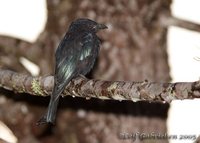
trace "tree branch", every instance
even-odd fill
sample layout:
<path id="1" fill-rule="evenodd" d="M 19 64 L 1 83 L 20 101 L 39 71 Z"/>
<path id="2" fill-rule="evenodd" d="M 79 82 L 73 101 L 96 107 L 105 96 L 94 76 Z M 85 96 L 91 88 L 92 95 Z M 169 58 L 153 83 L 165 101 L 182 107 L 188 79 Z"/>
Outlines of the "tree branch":
<path id="1" fill-rule="evenodd" d="M 166 27 L 173 26 L 175 26 L 183 28 L 197 32 L 200 32 L 200 24 L 195 23 L 187 20 L 183 20 L 183 19 L 172 16 L 165 14 L 167 15 L 161 14 L 160 19 L 161 26 L 162 25 Z"/>
<path id="2" fill-rule="evenodd" d="M 170 102 L 173 100 L 178 100 L 200 98 L 200 81 L 192 82 L 163 83 L 150 82 L 146 81 L 141 82 L 119 81 L 106 81 L 91 79 L 87 79 L 82 77 L 78 77 L 70 82 L 70 83 L 65 89 L 62 96 L 70 95 L 74 97 L 82 97 L 88 99 L 92 98 L 105 99 L 119 100 L 119 101 L 123 100 L 142 101 L 146 101 L 153 102 L 151 101 Z M 8 90 L 11 90 L 18 93 L 28 93 L 32 95 L 45 96 L 50 95 L 53 87 L 53 76 L 38 77 L 34 77 L 27 75 L 21 74 L 7 70 L 0 69 L 0 86 Z"/>

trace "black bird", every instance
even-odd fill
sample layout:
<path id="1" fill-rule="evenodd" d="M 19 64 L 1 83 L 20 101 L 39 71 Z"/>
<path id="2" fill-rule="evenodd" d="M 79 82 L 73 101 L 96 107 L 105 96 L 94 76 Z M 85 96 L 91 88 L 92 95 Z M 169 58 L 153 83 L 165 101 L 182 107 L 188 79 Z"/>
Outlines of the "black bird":
<path id="1" fill-rule="evenodd" d="M 99 51 L 100 40 L 97 36 L 96 34 L 99 30 L 107 28 L 104 24 L 99 24 L 96 22 L 89 19 L 85 19 L 81 18 L 83 19 L 78 19 L 71 23 L 67 32 L 62 40 L 59 45 L 55 53 L 56 61 L 54 80 L 54 87 L 52 92 L 50 101 L 48 106 L 48 110 L 46 114 L 37 122 L 38 125 L 47 123 L 51 123 L 54 124 L 56 116 L 57 108 L 59 101 L 60 95 L 63 91 L 66 86 L 70 81 L 72 79 L 80 75 L 86 75 L 92 68 L 98 55 Z"/>

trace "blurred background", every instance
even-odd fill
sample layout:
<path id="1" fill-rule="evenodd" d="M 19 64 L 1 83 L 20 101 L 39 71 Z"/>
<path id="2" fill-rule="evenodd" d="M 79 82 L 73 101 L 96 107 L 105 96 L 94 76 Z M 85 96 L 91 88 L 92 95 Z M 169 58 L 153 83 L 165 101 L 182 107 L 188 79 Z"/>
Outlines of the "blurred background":
<path id="1" fill-rule="evenodd" d="M 199 80 L 200 66 L 200 35 L 198 31 L 187 29 L 177 25 L 173 18 L 176 17 L 196 23 L 200 23 L 200 15 L 198 11 L 200 3 L 198 0 L 183 1 L 179 0 L 149 0 L 145 1 L 137 0 L 102 0 L 96 1 L 84 0 L 80 1 L 76 0 L 36 0 L 32 1 L 22 0 L 15 1 L 9 0 L 0 0 L 0 68 L 7 69 L 35 76 L 52 75 L 54 70 L 54 53 L 60 41 L 67 30 L 68 26 L 75 18 L 86 17 L 107 25 L 110 29 L 97 33 L 102 40 L 100 55 L 93 70 L 89 73 L 88 77 L 109 80 L 119 80 L 142 81 L 146 80 L 151 81 L 163 82 L 194 81 Z M 176 139 L 164 140 L 157 140 L 147 139 L 146 142 L 169 142 L 173 143 L 180 142 L 193 142 L 199 134 L 200 123 L 199 125 L 200 115 L 198 114 L 199 100 L 178 101 L 174 101 L 170 104 L 139 102 L 135 103 L 127 101 L 120 102 L 116 101 L 102 101 L 95 99 L 87 100 L 79 98 L 66 97 L 62 99 L 55 126 L 43 126 L 39 127 L 35 125 L 40 116 L 45 112 L 50 98 L 38 97 L 34 97 L 30 95 L 17 94 L 0 88 L 0 137 L 1 141 L 27 143 L 25 142 L 38 143 L 51 143 L 55 142 L 68 143 L 84 143 L 133 142 L 132 134 L 139 133 L 151 134 L 149 133 L 176 135 L 178 139 L 181 135 L 187 135 L 194 138 L 183 140 Z M 120 139 L 121 132 L 127 135 L 129 139 Z M 135 142 L 145 142 L 137 139 Z"/>

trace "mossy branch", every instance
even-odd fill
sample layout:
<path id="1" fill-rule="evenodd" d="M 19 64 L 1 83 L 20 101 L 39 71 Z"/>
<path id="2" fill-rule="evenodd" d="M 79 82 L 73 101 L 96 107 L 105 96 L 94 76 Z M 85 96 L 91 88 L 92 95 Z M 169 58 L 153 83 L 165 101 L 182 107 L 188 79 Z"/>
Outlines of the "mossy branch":
<path id="1" fill-rule="evenodd" d="M 93 98 L 103 99 L 120 100 L 142 101 L 147 101 L 151 102 L 155 101 L 164 102 L 170 102 L 173 100 L 178 100 L 189 99 L 200 98 L 200 81 L 192 82 L 163 83 L 152 82 L 144 81 L 140 82 L 120 81 L 105 81 L 93 79 L 88 79 L 81 77 L 77 77 L 76 79 L 72 80 L 69 84 L 65 89 L 62 96 L 70 95 L 74 97 Z M 54 80 L 53 76 L 33 77 L 29 75 L 21 74 L 12 71 L 6 70 L 0 70 L 0 87 L 19 93 L 28 93 L 32 95 L 43 96 L 50 96 L 53 86 Z"/>

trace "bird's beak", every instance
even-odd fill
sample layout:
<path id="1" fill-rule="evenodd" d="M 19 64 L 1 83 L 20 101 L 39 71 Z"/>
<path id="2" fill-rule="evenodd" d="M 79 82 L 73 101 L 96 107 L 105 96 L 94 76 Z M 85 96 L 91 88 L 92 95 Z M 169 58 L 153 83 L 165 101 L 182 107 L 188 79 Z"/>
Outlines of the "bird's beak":
<path id="1" fill-rule="evenodd" d="M 97 27 L 97 29 L 107 29 L 108 27 L 106 25 L 102 24 L 98 24 Z"/>

